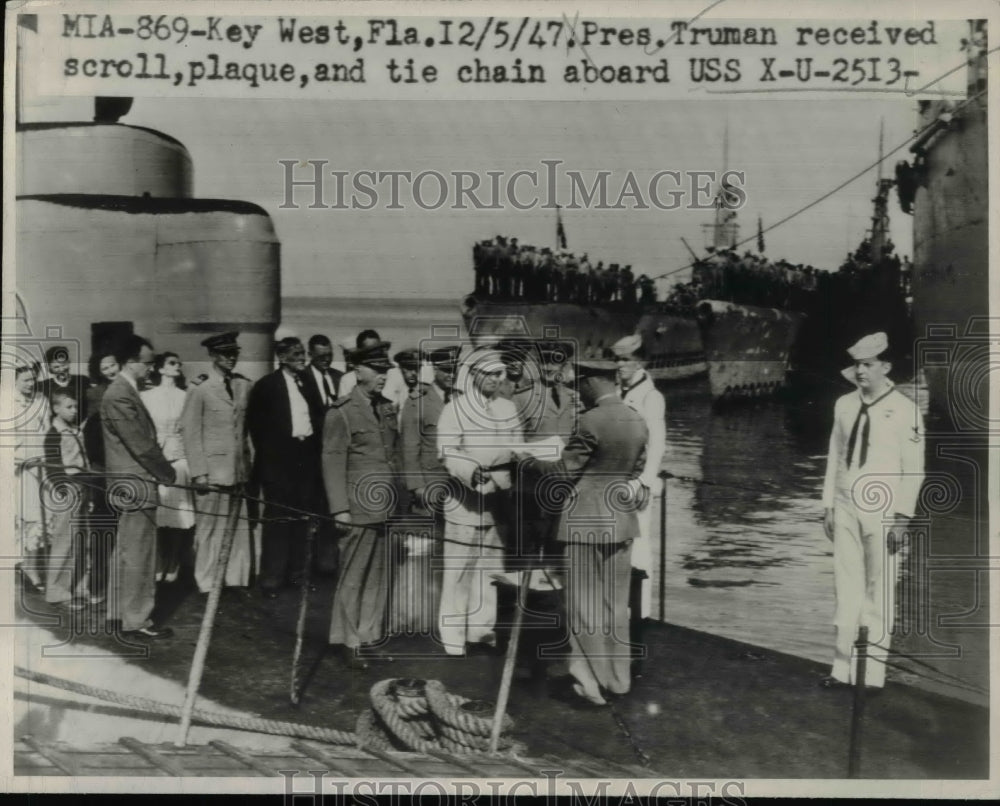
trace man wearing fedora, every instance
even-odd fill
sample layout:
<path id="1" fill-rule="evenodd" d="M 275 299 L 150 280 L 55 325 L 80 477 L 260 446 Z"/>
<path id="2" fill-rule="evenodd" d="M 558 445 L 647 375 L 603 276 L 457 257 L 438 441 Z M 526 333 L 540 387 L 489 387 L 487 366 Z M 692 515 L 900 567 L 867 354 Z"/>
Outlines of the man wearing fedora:
<path id="1" fill-rule="evenodd" d="M 363 650 L 374 648 L 386 635 L 387 608 L 391 578 L 391 548 L 388 542 L 386 524 L 399 505 L 397 446 L 398 426 L 395 406 L 382 395 L 387 373 L 392 366 L 388 356 L 389 343 L 381 342 L 351 351 L 349 358 L 356 376 L 356 383 L 349 394 L 339 398 L 326 414 L 323 430 L 322 473 L 329 510 L 340 529 L 340 572 L 333 602 L 329 642 L 340 647 L 345 660 L 352 666 L 364 666 Z"/>
<path id="2" fill-rule="evenodd" d="M 247 426 L 254 448 L 253 478 L 261 485 L 265 500 L 263 515 L 260 585 L 264 598 L 276 599 L 283 584 L 301 585 L 305 576 L 305 544 L 307 529 L 305 513 L 319 511 L 319 448 L 321 423 L 316 419 L 323 406 L 301 378 L 307 362 L 305 348 L 297 337 L 286 337 L 276 343 L 276 354 L 280 367 L 253 384 L 247 404 Z"/>
<path id="3" fill-rule="evenodd" d="M 833 544 L 836 607 L 834 621 L 836 632 L 834 659 L 831 674 L 820 682 L 825 689 L 855 683 L 856 660 L 851 653 L 860 626 L 868 627 L 869 640 L 866 685 L 877 690 L 883 686 L 893 618 L 896 577 L 895 545 L 914 513 L 924 473 L 923 419 L 914 403 L 897 390 L 887 376 L 891 368 L 886 333 L 876 333 L 863 338 L 847 350 L 854 363 L 842 372 L 858 389 L 836 400 L 823 494 L 824 531 Z M 874 499 L 885 501 L 885 508 L 873 512 L 865 503 Z M 877 495 L 872 496 L 865 485 L 877 485 Z"/>
<path id="4" fill-rule="evenodd" d="M 252 381 L 234 370 L 240 355 L 237 331 L 209 336 L 201 342 L 212 362 L 208 372 L 190 382 L 179 423 L 193 486 L 200 488 L 196 502 L 197 513 L 194 540 L 195 559 L 194 576 L 199 592 L 208 593 L 213 585 L 230 505 L 240 509 L 230 556 L 224 575 L 224 584 L 230 586 L 248 586 L 259 554 L 254 548 L 244 499 L 232 497 L 248 479 L 250 470 L 250 449 L 246 426 L 246 411 Z"/>

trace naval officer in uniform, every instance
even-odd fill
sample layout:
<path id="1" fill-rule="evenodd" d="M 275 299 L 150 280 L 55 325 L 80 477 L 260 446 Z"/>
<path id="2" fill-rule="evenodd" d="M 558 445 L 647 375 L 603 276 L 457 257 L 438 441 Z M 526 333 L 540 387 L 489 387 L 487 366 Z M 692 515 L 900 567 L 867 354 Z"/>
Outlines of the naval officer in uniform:
<path id="1" fill-rule="evenodd" d="M 329 641 L 340 648 L 345 661 L 354 666 L 364 666 L 364 661 L 356 655 L 359 648 L 370 648 L 385 638 L 390 582 L 390 550 L 385 522 L 394 515 L 399 504 L 397 446 L 398 428 L 396 407 L 383 394 L 387 372 L 392 366 L 387 354 L 389 343 L 380 342 L 350 352 L 348 356 L 356 375 L 356 383 L 349 394 L 340 397 L 326 413 L 323 429 L 322 472 L 329 510 L 342 531 L 340 542 L 340 573 L 334 597 Z"/>
<path id="2" fill-rule="evenodd" d="M 246 426 L 246 411 L 252 381 L 234 370 L 240 354 L 237 332 L 227 332 L 206 338 L 201 343 L 207 350 L 212 363 L 209 372 L 190 382 L 179 422 L 179 427 L 194 487 L 203 489 L 196 500 L 195 557 L 194 578 L 200 592 L 209 593 L 214 580 L 231 500 L 241 510 L 223 583 L 228 586 L 247 586 L 259 560 L 259 551 L 255 551 L 244 498 L 231 499 L 237 488 L 248 480 L 250 467 L 250 449 Z"/>
<path id="3" fill-rule="evenodd" d="M 616 390 L 616 363 L 606 360 L 578 361 L 578 391 L 584 410 L 559 460 L 545 461 L 518 455 L 523 470 L 540 474 L 543 486 L 548 478 L 573 481 L 575 491 L 566 500 L 555 535 L 566 547 L 566 608 L 570 645 L 569 672 L 573 679 L 571 696 L 590 706 L 606 706 L 605 692 L 620 696 L 630 690 L 631 647 L 629 641 L 628 603 L 632 545 L 640 531 L 636 511 L 645 498 L 639 479 L 644 467 L 648 432 L 642 416 L 624 403 Z"/>
<path id="4" fill-rule="evenodd" d="M 887 376 L 892 367 L 888 359 L 889 344 L 885 333 L 877 333 L 861 339 L 847 351 L 855 363 L 842 372 L 858 389 L 836 400 L 823 495 L 825 533 L 833 543 L 836 610 L 834 620 L 836 631 L 835 651 L 831 674 L 820 682 L 827 689 L 854 682 L 856 663 L 851 650 L 860 626 L 869 628 L 869 656 L 875 661 L 867 663 L 866 686 L 880 689 L 885 683 L 885 661 L 888 654 L 894 609 L 896 563 L 888 535 L 900 536 L 913 516 L 924 474 L 923 419 L 914 403 L 897 390 Z M 863 504 L 874 496 L 865 493 L 867 484 L 877 485 L 878 498 L 886 498 L 886 509 L 873 512 Z"/>
<path id="5" fill-rule="evenodd" d="M 621 339 L 610 348 L 618 367 L 618 377 L 622 401 L 641 415 L 647 427 L 649 436 L 646 447 L 645 462 L 639 481 L 647 491 L 647 499 L 651 499 L 661 490 L 657 482 L 666 444 L 665 398 L 656 388 L 645 367 L 642 338 L 638 333 Z M 647 574 L 641 583 L 641 618 L 649 618 L 652 611 L 652 590 L 649 577 L 652 567 L 652 513 L 654 508 L 651 503 L 638 512 L 640 537 L 633 545 L 632 566 Z"/>

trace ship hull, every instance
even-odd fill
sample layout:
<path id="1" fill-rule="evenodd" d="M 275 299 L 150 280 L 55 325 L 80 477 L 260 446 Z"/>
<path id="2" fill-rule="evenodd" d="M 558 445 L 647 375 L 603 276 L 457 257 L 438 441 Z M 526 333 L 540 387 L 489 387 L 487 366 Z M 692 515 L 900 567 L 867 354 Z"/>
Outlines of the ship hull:
<path id="1" fill-rule="evenodd" d="M 584 359 L 602 357 L 605 351 L 620 338 L 637 332 L 642 335 L 650 374 L 656 380 L 671 381 L 682 380 L 704 374 L 707 368 L 697 324 L 693 318 L 659 312 L 641 307 L 628 307 L 511 301 L 499 301 L 468 297 L 463 307 L 463 316 L 470 339 L 477 344 L 507 338 L 528 338 L 569 340 L 574 343 L 577 356 Z"/>
<path id="2" fill-rule="evenodd" d="M 804 318 L 800 313 L 712 300 L 703 300 L 697 307 L 698 319 L 706 356 L 711 394 L 716 400 L 770 395 L 784 387 L 789 366 L 789 356 Z"/>
<path id="3" fill-rule="evenodd" d="M 959 431 L 978 431 L 989 427 L 990 344 L 988 246 L 989 208 L 986 97 L 969 103 L 957 125 L 939 132 L 925 148 L 925 184 L 917 189 L 914 205 L 913 309 L 916 340 L 914 354 L 927 380 L 930 411 Z M 930 125 L 942 110 L 939 104 L 932 104 L 923 111 L 921 127 Z"/>

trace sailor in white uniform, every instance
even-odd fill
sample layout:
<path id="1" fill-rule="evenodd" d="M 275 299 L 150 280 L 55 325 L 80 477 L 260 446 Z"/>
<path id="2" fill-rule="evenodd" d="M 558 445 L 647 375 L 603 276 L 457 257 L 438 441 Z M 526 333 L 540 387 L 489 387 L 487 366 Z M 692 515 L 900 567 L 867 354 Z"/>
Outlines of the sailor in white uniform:
<path id="1" fill-rule="evenodd" d="M 877 333 L 861 339 L 847 351 L 855 363 L 842 373 L 859 388 L 836 401 L 823 495 L 825 535 L 833 542 L 836 609 L 834 621 L 836 630 L 835 653 L 831 674 L 820 682 L 825 689 L 855 683 L 856 659 L 851 656 L 860 625 L 869 628 L 869 641 L 866 686 L 880 689 L 885 683 L 885 667 L 894 615 L 894 598 L 897 573 L 895 545 L 913 515 L 924 475 L 923 419 L 914 403 L 895 388 L 887 376 L 892 364 L 887 359 L 889 344 L 885 333 Z"/>
<path id="2" fill-rule="evenodd" d="M 618 377 L 623 401 L 642 416 L 649 432 L 644 468 L 639 478 L 640 483 L 647 489 L 646 499 L 648 503 L 638 512 L 639 528 L 639 538 L 632 543 L 632 567 L 646 572 L 647 578 L 642 582 L 641 603 L 641 618 L 649 618 L 652 612 L 652 591 L 651 580 L 652 558 L 651 547 L 652 513 L 656 505 L 650 500 L 661 492 L 658 477 L 666 446 L 665 398 L 655 387 L 645 368 L 642 338 L 638 333 L 623 338 L 612 345 L 611 350 L 618 365 Z"/>

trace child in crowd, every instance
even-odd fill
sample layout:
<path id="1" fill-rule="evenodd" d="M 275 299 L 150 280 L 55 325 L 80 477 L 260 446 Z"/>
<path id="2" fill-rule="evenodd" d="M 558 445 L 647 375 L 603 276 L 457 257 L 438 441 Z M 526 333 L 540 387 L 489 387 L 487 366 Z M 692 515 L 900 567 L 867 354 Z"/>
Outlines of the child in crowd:
<path id="1" fill-rule="evenodd" d="M 86 590 L 85 547 L 87 528 L 79 528 L 80 518 L 85 519 L 90 510 L 91 497 L 85 480 L 89 465 L 81 431 L 77 424 L 79 403 L 70 389 L 55 389 L 51 392 L 52 420 L 45 438 L 45 458 L 48 483 L 44 503 L 48 511 L 50 549 L 46 588 L 46 602 L 63 605 L 72 610 L 82 609 L 85 605 L 80 595 Z"/>

